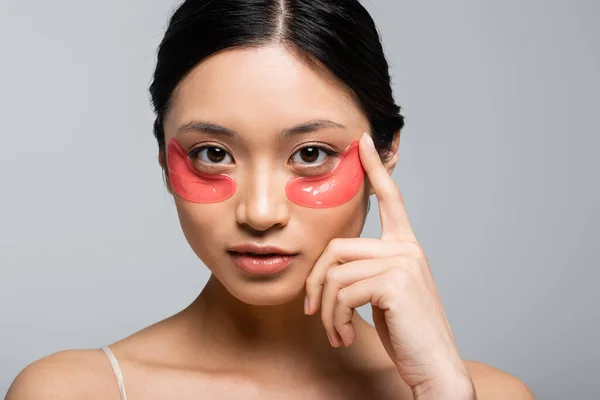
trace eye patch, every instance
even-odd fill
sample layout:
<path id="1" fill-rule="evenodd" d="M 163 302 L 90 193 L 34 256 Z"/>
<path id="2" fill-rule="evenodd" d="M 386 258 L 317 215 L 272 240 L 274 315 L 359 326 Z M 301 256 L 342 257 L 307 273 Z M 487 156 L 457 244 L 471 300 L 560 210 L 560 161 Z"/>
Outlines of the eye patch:
<path id="1" fill-rule="evenodd" d="M 285 189 L 286 195 L 290 201 L 301 206 L 313 208 L 324 208 L 338 206 L 352 199 L 360 189 L 364 178 L 364 171 L 361 164 L 358 149 L 358 141 L 353 141 L 340 156 L 340 160 L 335 168 L 326 174 L 313 177 L 299 177 L 291 179 L 286 185 Z M 236 192 L 236 184 L 231 176 L 223 174 L 204 174 L 198 171 L 192 164 L 185 151 L 174 137 L 168 142 L 167 159 L 170 182 L 174 191 L 182 198 L 188 201 L 198 203 L 211 203 L 223 201 L 231 197 Z"/>
<path id="2" fill-rule="evenodd" d="M 358 150 L 358 141 L 354 141 L 340 156 L 339 164 L 331 171 L 325 174 L 314 177 L 301 177 L 295 178 L 289 181 L 286 186 L 286 194 L 289 200 L 301 206 L 313 208 L 321 208 L 334 207 L 342 204 L 352 199 L 360 189 L 364 178 L 364 171 L 360 162 L 360 158 Z"/>
<path id="3" fill-rule="evenodd" d="M 223 174 L 204 174 L 200 172 L 192 165 L 190 160 L 185 151 L 174 137 L 168 144 L 168 169 L 170 181 L 174 191 L 181 197 L 188 201 L 198 203 L 213 203 L 223 201 L 229 198 L 235 193 L 236 187 L 236 183 L 230 176 Z"/>

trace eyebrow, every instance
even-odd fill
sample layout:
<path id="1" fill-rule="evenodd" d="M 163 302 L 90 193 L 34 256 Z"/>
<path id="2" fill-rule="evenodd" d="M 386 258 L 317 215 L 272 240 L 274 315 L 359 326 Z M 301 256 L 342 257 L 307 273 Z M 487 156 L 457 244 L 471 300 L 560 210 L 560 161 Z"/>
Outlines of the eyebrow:
<path id="1" fill-rule="evenodd" d="M 322 129 L 332 127 L 346 129 L 345 125 L 329 120 L 318 119 L 310 121 L 285 129 L 280 132 L 280 138 L 288 138 L 296 135 L 310 133 Z M 233 130 L 227 128 L 220 125 L 204 121 L 199 121 L 195 120 L 183 125 L 177 130 L 177 134 L 190 131 L 221 135 L 234 138 L 238 138 L 239 134 Z"/>

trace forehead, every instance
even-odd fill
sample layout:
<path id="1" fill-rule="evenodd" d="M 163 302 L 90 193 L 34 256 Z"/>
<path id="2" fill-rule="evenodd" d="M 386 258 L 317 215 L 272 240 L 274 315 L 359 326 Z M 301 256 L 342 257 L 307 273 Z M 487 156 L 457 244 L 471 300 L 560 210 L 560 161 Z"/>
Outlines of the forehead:
<path id="1" fill-rule="evenodd" d="M 172 106 L 164 120 L 166 140 L 182 125 L 196 119 L 207 120 L 241 132 L 256 130 L 278 132 L 287 127 L 314 119 L 329 119 L 345 125 L 351 129 L 363 130 L 368 122 L 345 85 L 302 57 L 278 45 L 257 48 L 237 48 L 224 50 L 205 59 L 195 67 L 179 85 L 174 94 Z"/>

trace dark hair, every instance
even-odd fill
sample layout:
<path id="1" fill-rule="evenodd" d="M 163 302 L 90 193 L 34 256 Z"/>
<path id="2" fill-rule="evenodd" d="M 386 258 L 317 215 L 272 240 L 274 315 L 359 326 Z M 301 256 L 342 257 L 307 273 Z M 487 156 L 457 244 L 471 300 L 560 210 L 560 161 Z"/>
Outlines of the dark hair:
<path id="1" fill-rule="evenodd" d="M 394 133 L 404 127 L 404 119 L 394 101 L 390 81 L 389 69 L 375 24 L 368 12 L 358 0 L 185 0 L 173 14 L 157 54 L 157 63 L 150 89 L 151 98 L 155 113 L 154 132 L 161 152 L 165 150 L 163 119 L 173 100 L 173 95 L 179 83 L 198 63 L 212 54 L 224 49 L 236 47 L 257 47 L 278 42 L 299 51 L 317 66 L 324 65 L 326 71 L 345 83 L 357 103 L 361 107 L 369 121 L 374 143 L 383 159 L 388 157 Z"/>

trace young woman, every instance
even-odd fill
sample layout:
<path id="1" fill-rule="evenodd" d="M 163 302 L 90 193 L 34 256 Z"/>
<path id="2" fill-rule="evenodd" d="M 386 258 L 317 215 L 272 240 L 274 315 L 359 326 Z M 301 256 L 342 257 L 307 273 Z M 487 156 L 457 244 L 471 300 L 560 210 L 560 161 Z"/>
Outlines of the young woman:
<path id="1" fill-rule="evenodd" d="M 525 384 L 506 373 L 480 363 L 463 361 L 458 353 L 426 257 L 412 231 L 400 192 L 390 176 L 398 159 L 400 134 L 404 121 L 391 93 L 389 70 L 376 28 L 367 11 L 355 0 L 187 0 L 175 11 L 160 47 L 151 92 L 157 118 L 154 126 L 159 160 L 188 244 L 213 274 L 194 302 L 181 312 L 101 349 L 64 351 L 44 358 L 22 370 L 6 396 L 10 400 L 39 399 L 397 399 L 533 399 Z M 372 194 L 378 199 L 383 232 L 380 239 L 360 238 Z M 366 303 L 372 304 L 374 328 L 353 310 Z"/>

